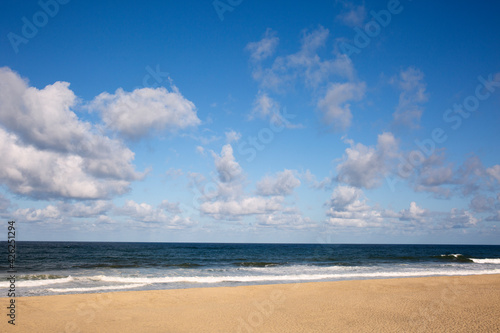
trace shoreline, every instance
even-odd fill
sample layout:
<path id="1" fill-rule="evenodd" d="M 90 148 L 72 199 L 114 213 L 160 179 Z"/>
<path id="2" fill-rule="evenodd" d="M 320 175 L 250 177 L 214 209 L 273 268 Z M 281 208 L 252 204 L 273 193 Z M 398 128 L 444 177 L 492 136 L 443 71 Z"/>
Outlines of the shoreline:
<path id="1" fill-rule="evenodd" d="M 307 332 L 356 331 L 360 332 L 377 331 L 391 332 L 406 331 L 416 332 L 435 331 L 500 331 L 500 274 L 483 275 L 421 277 L 320 282 L 309 282 L 242 286 L 113 292 L 20 297 L 16 298 L 16 314 L 15 327 L 8 323 L 7 309 L 9 298 L 2 298 L 0 302 L 4 311 L 0 325 L 0 331 L 41 332 L 53 331 L 62 332 L 135 332 L 139 331 L 152 332 Z"/>

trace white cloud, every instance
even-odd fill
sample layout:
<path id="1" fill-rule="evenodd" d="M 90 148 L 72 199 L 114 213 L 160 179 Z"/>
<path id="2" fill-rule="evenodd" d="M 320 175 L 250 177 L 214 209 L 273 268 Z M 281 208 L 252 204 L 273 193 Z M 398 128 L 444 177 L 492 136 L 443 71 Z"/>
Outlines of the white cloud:
<path id="1" fill-rule="evenodd" d="M 0 195 L 0 215 L 2 214 L 1 212 L 7 212 L 11 206 L 11 204 L 10 200 L 6 198 L 1 194 Z"/>
<path id="2" fill-rule="evenodd" d="M 14 193 L 39 198 L 52 198 L 56 197 L 94 199 L 125 193 L 131 181 L 141 178 L 132 165 L 134 154 L 119 141 L 100 135 L 89 123 L 81 122 L 71 108 L 75 106 L 76 99 L 67 82 L 57 82 L 40 90 L 28 86 L 27 82 L 8 68 L 0 68 L 0 102 L 2 109 L 0 117 L 0 153 L 2 160 L 0 167 L 0 181 Z"/>
<path id="3" fill-rule="evenodd" d="M 16 218 L 16 219 L 29 222 L 51 222 L 54 220 L 61 220 L 61 213 L 57 207 L 53 205 L 49 205 L 42 209 L 27 208 L 21 209 L 16 210 L 13 214 Z"/>
<path id="4" fill-rule="evenodd" d="M 411 202 L 410 205 L 409 209 L 402 210 L 400 213 L 399 219 L 403 221 L 412 221 L 422 223 L 420 222 L 425 222 L 425 218 L 428 214 L 427 210 L 420 207 L 415 203 L 417 202 Z"/>
<path id="5" fill-rule="evenodd" d="M 52 151 L 38 150 L 33 146 L 26 146 L 13 134 L 7 133 L 0 128 L 0 154 L 2 158 L 2 165 L 0 165 L 0 178 L 9 188 L 12 192 L 37 198 L 58 197 L 92 199 L 101 198 L 124 193 L 128 190 L 129 180 L 137 179 L 130 165 L 126 164 L 120 169 L 120 165 L 112 165 L 113 157 L 119 159 L 123 156 L 110 156 L 110 161 L 96 159 L 92 160 L 86 160 L 81 156 L 73 154 L 64 154 Z M 104 168 L 109 165 L 117 168 L 113 170 L 103 169 L 103 173 L 115 173 L 116 176 L 121 176 L 117 173 L 124 173 L 125 177 L 114 179 L 107 177 L 100 178 L 101 174 L 92 174 L 99 166 Z M 130 152 L 124 149 L 125 153 Z"/>
<path id="6" fill-rule="evenodd" d="M 420 171 L 420 184 L 427 186 L 435 186 L 445 184 L 451 184 L 454 182 L 453 178 L 453 169 L 451 165 L 447 165 L 449 166 L 434 168 L 426 168 Z"/>
<path id="7" fill-rule="evenodd" d="M 481 213 L 490 211 L 494 210 L 495 206 L 495 198 L 490 197 L 486 197 L 482 195 L 477 195 L 471 200 L 470 205 L 470 207 L 473 211 Z"/>
<path id="8" fill-rule="evenodd" d="M 165 173 L 166 176 L 171 178 L 176 179 L 185 174 L 184 173 L 181 169 L 169 168 Z"/>
<path id="9" fill-rule="evenodd" d="M 248 197 L 243 199 L 224 201 L 220 200 L 213 202 L 205 202 L 201 204 L 200 208 L 203 213 L 211 215 L 219 219 L 236 219 L 243 215 L 248 215 L 269 213 L 275 211 L 280 210 L 282 207 L 283 198 L 279 197 L 266 198 L 262 197 Z"/>
<path id="10" fill-rule="evenodd" d="M 277 128 L 283 128 L 294 129 L 304 127 L 300 124 L 292 124 L 289 120 L 295 118 L 295 115 L 289 114 L 286 112 L 286 108 L 280 109 L 279 103 L 272 98 L 265 92 L 259 92 L 254 102 L 254 106 L 251 112 L 248 117 L 249 120 L 256 118 L 268 120 L 271 125 Z"/>
<path id="11" fill-rule="evenodd" d="M 193 174 L 191 177 L 193 182 L 198 188 L 202 194 L 201 200 L 205 203 L 209 202 L 216 205 L 214 207 L 222 203 L 230 201 L 237 201 L 241 199 L 243 195 L 243 182 L 245 178 L 242 168 L 234 158 L 232 146 L 229 144 L 225 144 L 222 148 L 220 155 L 213 152 L 212 153 L 213 158 L 218 177 L 207 184 L 205 182 L 206 178 L 200 174 Z M 208 212 L 214 209 L 204 210 L 211 205 L 208 204 L 200 207 L 203 213 L 211 214 Z"/>
<path id="12" fill-rule="evenodd" d="M 138 203 L 132 200 L 127 200 L 123 207 L 118 208 L 115 210 L 117 214 L 128 217 L 133 224 L 134 225 L 148 227 L 148 226 L 159 225 L 168 229 L 183 229 L 194 226 L 196 223 L 189 218 L 185 218 L 179 215 L 181 212 L 177 204 L 174 204 L 164 201 L 156 208 L 146 203 Z"/>
<path id="13" fill-rule="evenodd" d="M 496 197 L 487 197 L 483 195 L 476 195 L 471 201 L 469 206 L 474 212 L 479 213 L 488 213 L 489 216 L 485 217 L 485 221 L 500 221 L 500 193 L 498 193 Z"/>
<path id="14" fill-rule="evenodd" d="M 242 176 L 242 170 L 239 164 L 235 160 L 232 147 L 229 143 L 223 146 L 220 156 L 212 152 L 215 162 L 216 169 L 219 177 L 220 181 L 224 183 L 228 183 L 232 182 L 236 180 Z"/>
<path id="15" fill-rule="evenodd" d="M 182 213 L 182 211 L 179 206 L 181 204 L 179 203 L 170 202 L 167 200 L 163 200 L 159 206 L 159 208 L 161 208 L 167 211 L 168 212 L 178 214 Z"/>
<path id="16" fill-rule="evenodd" d="M 323 119 L 326 125 L 332 126 L 337 130 L 345 130 L 351 125 L 352 115 L 349 102 L 359 100 L 364 96 L 365 86 L 364 82 L 358 83 L 347 82 L 349 83 L 335 83 L 330 85 L 323 99 L 318 100 L 318 107 L 323 114 Z"/>
<path id="17" fill-rule="evenodd" d="M 280 105 L 276 100 L 269 96 L 269 91 L 284 93 L 288 90 L 293 90 L 296 84 L 301 84 L 310 90 L 317 106 L 321 110 L 324 120 L 329 126 L 333 124 L 336 129 L 345 129 L 350 126 L 352 116 L 349 102 L 358 101 L 364 96 L 365 82 L 356 82 L 354 66 L 348 56 L 336 53 L 330 58 L 322 58 L 319 53 L 326 45 L 329 35 L 329 30 L 321 27 L 314 30 L 302 32 L 300 49 L 294 53 L 275 57 L 271 64 L 265 68 L 261 62 L 252 61 L 252 77 L 259 83 L 260 89 L 255 101 L 253 110 L 248 118 L 252 119 L 257 117 L 281 123 L 279 115 Z M 261 42 L 251 43 L 254 48 L 258 45 L 270 45 L 266 36 Z M 332 79 L 344 81 L 340 83 L 334 83 Z M 287 123 L 287 128 L 297 127 Z M 325 96 L 318 101 L 317 96 Z M 274 53 L 265 53 L 267 57 Z"/>
<path id="18" fill-rule="evenodd" d="M 492 178 L 499 182 L 500 182 L 500 165 L 496 165 L 490 168 L 486 169 L 486 173 Z"/>
<path id="19" fill-rule="evenodd" d="M 309 218 L 302 215 L 301 212 L 296 209 L 285 209 L 281 211 L 276 211 L 270 214 L 262 214 L 257 217 L 257 226 L 261 227 L 265 227 L 281 229 L 292 229 L 297 230 L 314 228 L 319 226 Z"/>
<path id="20" fill-rule="evenodd" d="M 302 34 L 301 48 L 297 53 L 286 56 L 286 63 L 288 68 L 295 72 L 296 77 L 303 78 L 306 85 L 310 87 L 315 88 L 321 84 L 327 82 L 330 77 L 334 76 L 345 79 L 354 80 L 354 69 L 350 58 L 344 55 L 337 54 L 331 59 L 322 60 L 318 53 L 319 49 L 325 46 L 329 35 L 329 30 L 320 26 L 319 28 L 310 32 L 304 30 Z"/>
<path id="21" fill-rule="evenodd" d="M 246 48 L 250 53 L 250 56 L 253 61 L 261 61 L 269 57 L 274 53 L 277 46 L 279 42 L 279 38 L 276 36 L 276 32 L 272 31 L 272 29 L 267 29 L 264 36 L 260 41 L 256 42 L 252 42 L 247 45 Z"/>
<path id="22" fill-rule="evenodd" d="M 242 216 L 264 214 L 268 214 L 281 209 L 284 198 L 280 196 L 265 197 L 261 196 L 250 196 L 244 193 L 243 186 L 245 178 L 242 168 L 234 158 L 232 147 L 229 143 L 222 147 L 220 155 L 213 153 L 215 167 L 219 178 L 215 182 L 213 191 L 207 191 L 204 187 L 201 192 L 203 194 L 199 208 L 201 213 L 208 215 L 221 220 L 239 220 Z M 193 175 L 193 180 L 198 187 L 206 179 L 199 175 Z"/>
<path id="23" fill-rule="evenodd" d="M 424 191 L 433 193 L 437 197 L 448 198 L 455 194 L 460 193 L 465 196 L 477 193 L 481 188 L 488 189 L 488 173 L 481 161 L 478 157 L 473 155 L 466 159 L 463 164 L 458 167 L 454 167 L 453 164 L 444 165 L 444 154 L 434 154 L 424 160 L 422 165 L 415 169 L 416 175 L 414 189 L 417 191 Z"/>
<path id="24" fill-rule="evenodd" d="M 363 196 L 363 191 L 357 188 L 348 186 L 339 186 L 334 189 L 331 197 L 330 204 L 331 209 L 338 211 L 362 211 L 367 209 L 369 207 L 364 203 L 366 202 L 359 199 Z"/>
<path id="25" fill-rule="evenodd" d="M 330 77 L 335 76 L 352 80 L 354 77 L 354 69 L 351 60 L 346 55 L 336 55 L 331 59 L 322 59 L 318 54 L 319 49 L 325 46 L 329 35 L 329 30 L 319 26 L 319 28 L 310 32 L 306 31 L 302 31 L 301 45 L 300 50 L 295 53 L 283 56 L 277 56 L 269 67 L 263 68 L 261 63 L 253 63 L 253 70 L 252 75 L 255 80 L 258 81 L 263 89 L 269 89 L 280 91 L 288 85 L 293 85 L 298 78 L 307 86 L 315 89 L 321 84 L 327 82 Z M 266 36 L 260 43 L 267 43 Z M 271 55 L 271 53 L 266 53 L 266 55 Z"/>
<path id="26" fill-rule="evenodd" d="M 113 204 L 109 201 L 105 200 L 97 200 L 93 201 L 86 202 L 66 203 L 62 202 L 57 206 L 61 213 L 68 217 L 74 217 L 78 218 L 93 217 L 104 215 L 113 208 Z"/>
<path id="27" fill-rule="evenodd" d="M 328 219 L 327 221 L 330 225 L 344 227 L 380 227 L 383 222 L 383 218 L 382 213 L 366 204 L 366 200 L 364 197 L 363 191 L 357 188 L 342 185 L 335 188 L 328 204 L 329 208 L 327 212 Z"/>
<path id="28" fill-rule="evenodd" d="M 337 16 L 337 19 L 344 24 L 350 27 L 361 27 L 363 24 L 366 18 L 366 9 L 364 5 L 356 6 L 350 5 L 350 10 Z"/>
<path id="29" fill-rule="evenodd" d="M 69 87 L 69 82 L 57 82 L 40 90 L 33 87 L 29 87 L 27 81 L 23 80 L 19 75 L 8 68 L 3 66 L 0 70 L 0 100 L 2 107 L 0 114 L 0 121 L 6 130 L 14 132 L 27 144 L 31 144 L 40 149 L 50 149 L 65 152 L 74 152 L 78 151 L 84 154 L 92 154 L 91 145 L 98 144 L 98 137 L 92 135 L 90 124 L 79 121 L 75 113 L 70 110 L 76 103 L 76 97 Z"/>
<path id="30" fill-rule="evenodd" d="M 201 146 L 197 146 L 196 149 L 197 153 L 199 153 L 201 155 L 205 155 L 205 149 Z"/>
<path id="31" fill-rule="evenodd" d="M 402 125 L 415 128 L 419 126 L 421 116 L 423 112 L 422 104 L 428 101 L 428 95 L 426 91 L 426 85 L 424 81 L 424 74 L 418 69 L 411 67 L 401 71 L 398 78 L 393 78 L 393 82 L 397 84 L 398 88 L 402 91 L 399 97 L 399 102 L 396 108 L 396 112 L 393 113 L 394 120 L 394 124 L 398 125 Z"/>
<path id="32" fill-rule="evenodd" d="M 96 97 L 90 105 L 91 109 L 96 109 L 100 111 L 102 118 L 107 127 L 130 139 L 137 139 L 147 135 L 152 130 L 162 131 L 165 130 L 173 131 L 199 125 L 201 122 L 197 116 L 196 112 L 195 105 L 184 97 L 174 85 L 169 93 L 164 87 L 154 88 L 146 88 L 136 89 L 131 92 L 126 92 L 118 88 L 114 94 L 102 93 Z"/>
<path id="33" fill-rule="evenodd" d="M 476 226 L 479 220 L 475 217 L 469 211 L 462 209 L 453 208 L 448 215 L 445 220 L 445 227 L 450 228 L 465 228 L 472 227 Z"/>
<path id="34" fill-rule="evenodd" d="M 308 168 L 305 173 L 302 174 L 303 179 L 307 182 L 308 182 L 310 187 L 317 189 L 322 189 L 326 188 L 331 185 L 332 181 L 332 177 L 324 177 L 321 181 L 317 181 L 317 179 L 315 175 L 311 173 L 311 172 Z"/>
<path id="35" fill-rule="evenodd" d="M 225 132 L 226 140 L 227 143 L 237 142 L 241 137 L 241 133 L 237 132 L 233 130 L 232 130 L 228 132 Z"/>
<path id="36" fill-rule="evenodd" d="M 494 212 L 494 215 L 488 216 L 486 219 L 486 221 L 489 221 L 500 222 L 500 210 L 496 210 L 498 211 Z"/>
<path id="37" fill-rule="evenodd" d="M 262 119 L 271 118 L 272 115 L 279 111 L 279 104 L 273 99 L 269 97 L 267 93 L 260 93 L 254 102 L 254 107 L 248 119 L 254 119 L 252 118 L 257 117 Z"/>
<path id="38" fill-rule="evenodd" d="M 279 172 L 273 177 L 266 177 L 257 183 L 257 194 L 265 196 L 284 196 L 292 194 L 295 188 L 301 185 L 300 180 L 295 177 L 293 171 L 285 169 L 283 172 Z"/>
<path id="39" fill-rule="evenodd" d="M 337 181 L 357 187 L 373 188 L 381 184 L 381 179 L 390 172 L 392 159 L 396 157 L 398 146 L 397 142 L 393 135 L 387 131 L 378 136 L 377 147 L 368 147 L 359 143 L 355 145 L 351 142 L 351 147 L 346 149 L 343 160 L 337 167 Z"/>

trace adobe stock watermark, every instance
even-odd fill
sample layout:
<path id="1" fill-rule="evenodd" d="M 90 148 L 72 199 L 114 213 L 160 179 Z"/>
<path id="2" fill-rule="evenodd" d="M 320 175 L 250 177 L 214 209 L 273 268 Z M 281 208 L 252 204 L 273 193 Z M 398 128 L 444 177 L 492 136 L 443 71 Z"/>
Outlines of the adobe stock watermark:
<path id="1" fill-rule="evenodd" d="M 279 289 L 273 289 L 270 293 L 268 298 L 260 302 L 256 301 L 253 304 L 255 309 L 245 316 L 238 318 L 237 333 L 251 333 L 257 330 L 257 328 L 261 326 L 276 312 L 276 308 L 285 302 L 287 298 L 287 292 L 288 292 L 298 289 L 304 281 L 300 281 L 292 284 L 278 284 L 276 288 L 281 288 Z M 333 249 L 329 245 L 333 244 L 331 234 L 324 238 L 321 235 L 317 237 L 316 241 L 319 246 L 314 249 L 314 259 L 327 258 L 334 253 Z"/>
<path id="2" fill-rule="evenodd" d="M 75 310 L 76 314 L 82 319 L 75 319 L 66 323 L 64 332 L 69 333 L 81 333 L 83 332 L 79 326 L 78 321 L 82 320 L 86 323 L 93 323 L 96 319 L 96 314 L 100 313 L 104 311 L 109 307 L 112 302 L 112 295 L 108 293 L 101 294 L 96 294 L 95 296 L 91 296 L 95 299 L 79 303 Z"/>
<path id="3" fill-rule="evenodd" d="M 495 77 L 490 73 L 486 79 L 482 76 L 478 76 L 479 83 L 475 88 L 474 93 L 464 98 L 461 104 L 456 103 L 450 108 L 445 110 L 442 117 L 443 121 L 454 131 L 458 130 L 461 126 L 464 119 L 468 119 L 471 115 L 479 109 L 481 102 L 487 100 L 500 86 L 500 73 L 497 73 Z M 399 178 L 390 178 L 386 175 L 386 180 L 392 192 L 395 192 L 395 186 L 401 179 L 405 179 L 410 177 L 415 169 L 423 164 L 425 160 L 435 152 L 437 146 L 447 141 L 448 137 L 446 130 L 440 127 L 436 127 L 431 132 L 430 137 L 421 141 L 416 139 L 414 142 L 418 149 L 411 151 L 407 158 L 400 156 L 400 163 L 398 164 L 397 171 Z"/>
<path id="4" fill-rule="evenodd" d="M 297 289 L 299 286 L 298 282 L 296 284 L 285 286 L 282 285 L 271 291 L 268 298 L 260 302 L 256 301 L 253 303 L 255 310 L 249 313 L 246 317 L 247 318 L 241 317 L 237 319 L 239 324 L 236 331 L 238 333 L 251 333 L 255 331 L 258 327 L 263 325 L 268 318 L 275 313 L 277 307 L 286 301 L 286 293 L 280 288 L 288 288 L 291 290 Z"/>
<path id="5" fill-rule="evenodd" d="M 70 2 L 70 0 L 40 0 L 38 3 L 41 9 L 33 14 L 31 20 L 24 16 L 21 19 L 23 24 L 21 28 L 21 35 L 11 32 L 6 35 L 16 55 L 19 51 L 19 46 L 22 44 L 26 44 L 38 34 L 39 30 L 47 25 L 49 21 L 49 18 L 54 18 L 59 13 L 60 5 L 64 5 Z"/>
<path id="6" fill-rule="evenodd" d="M 433 327 L 429 327 L 433 321 L 439 320 L 441 317 L 446 316 L 448 309 L 453 306 L 457 299 L 466 289 L 463 285 L 459 283 L 458 278 L 454 276 L 452 284 L 447 283 L 445 287 L 441 291 L 440 298 L 435 298 L 427 306 L 419 306 L 419 310 L 412 313 L 410 320 L 410 325 L 413 326 L 411 331 L 418 332 L 429 332 Z"/>
<path id="7" fill-rule="evenodd" d="M 278 110 L 275 111 L 272 116 L 269 123 L 269 127 L 265 127 L 259 130 L 256 136 L 249 136 L 242 140 L 238 146 L 238 153 L 243 156 L 247 156 L 246 161 L 251 162 L 256 158 L 258 151 L 263 151 L 267 145 L 268 145 L 274 140 L 275 134 L 283 131 L 286 127 L 291 125 L 289 119 L 294 119 L 296 115 L 287 113 L 286 108 L 283 108 L 283 114 Z"/>
<path id="8" fill-rule="evenodd" d="M 221 21 L 225 20 L 224 19 L 224 14 L 227 12 L 231 12 L 244 1 L 242 0 L 216 0 L 212 2 L 214 9 L 220 20 Z"/>
<path id="9" fill-rule="evenodd" d="M 389 0 L 387 4 L 387 9 L 383 9 L 377 12 L 371 10 L 370 14 L 372 18 L 369 22 L 364 25 L 363 29 L 356 27 L 353 29 L 356 33 L 352 43 L 348 42 L 341 42 L 339 45 L 340 52 L 350 57 L 354 53 L 358 54 L 371 43 L 371 40 L 379 36 L 383 28 L 387 27 L 391 22 L 393 16 L 401 13 L 404 9 L 399 0 Z"/>
<path id="10" fill-rule="evenodd" d="M 170 81 L 169 74 L 166 72 L 161 72 L 159 64 L 157 64 L 155 70 L 149 66 L 149 65 L 145 67 L 145 69 L 148 74 L 144 75 L 142 83 L 144 88 L 158 88 L 161 83 L 165 81 Z M 153 80 L 152 84 L 150 82 Z"/>

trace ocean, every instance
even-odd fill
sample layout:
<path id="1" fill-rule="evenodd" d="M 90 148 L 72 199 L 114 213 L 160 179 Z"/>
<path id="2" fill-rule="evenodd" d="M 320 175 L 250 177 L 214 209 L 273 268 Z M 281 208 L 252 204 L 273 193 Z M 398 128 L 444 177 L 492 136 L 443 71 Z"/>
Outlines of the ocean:
<path id="1" fill-rule="evenodd" d="M 93 242 L 16 242 L 15 276 L 16 296 L 29 296 L 103 292 L 131 290 L 181 289 L 186 288 L 325 281 L 457 275 L 500 274 L 500 246 L 476 245 L 380 245 L 338 244 L 232 244 L 210 243 L 115 243 Z M 8 279 L 7 242 L 1 242 L 1 248 L 5 249 L 5 260 L 1 261 L 0 297 L 6 297 L 10 283 Z"/>

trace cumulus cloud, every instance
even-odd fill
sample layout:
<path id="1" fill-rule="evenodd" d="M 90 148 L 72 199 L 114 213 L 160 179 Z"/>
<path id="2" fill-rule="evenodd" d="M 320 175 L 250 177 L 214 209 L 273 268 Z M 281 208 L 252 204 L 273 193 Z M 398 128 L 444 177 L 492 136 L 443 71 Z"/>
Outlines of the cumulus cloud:
<path id="1" fill-rule="evenodd" d="M 437 197 L 449 198 L 454 194 L 460 193 L 465 196 L 471 195 L 476 193 L 482 188 L 488 188 L 488 174 L 481 161 L 477 156 L 473 155 L 467 158 L 462 165 L 456 167 L 450 163 L 445 165 L 445 158 L 444 154 L 434 154 L 424 160 L 421 166 L 416 169 L 416 175 L 414 187 L 415 191 L 424 191 L 433 193 Z"/>
<path id="2" fill-rule="evenodd" d="M 0 169 L 0 181 L 14 193 L 37 198 L 75 198 L 92 199 L 103 198 L 127 192 L 131 181 L 139 179 L 143 176 L 136 172 L 132 163 L 135 155 L 119 141 L 101 135 L 88 123 L 80 121 L 71 108 L 75 106 L 76 100 L 74 93 L 69 88 L 69 83 L 57 82 L 40 90 L 32 87 L 16 73 L 8 68 L 0 68 L 0 103 L 2 111 L 0 115 L 0 154 L 3 159 Z"/>
<path id="3" fill-rule="evenodd" d="M 217 219 L 224 220 L 238 220 L 243 216 L 271 213 L 282 208 L 283 197 L 279 196 L 266 197 L 260 196 L 252 196 L 245 194 L 243 188 L 245 177 L 242 169 L 238 162 L 234 158 L 232 146 L 227 143 L 222 149 L 220 155 L 213 153 L 214 162 L 218 177 L 215 181 L 215 189 L 212 191 L 202 191 L 204 197 L 201 198 L 200 211 Z M 200 177 L 193 177 L 193 181 L 199 184 L 206 179 L 201 174 Z"/>
<path id="4" fill-rule="evenodd" d="M 147 135 L 151 130 L 162 131 L 164 130 L 173 131 L 199 125 L 201 122 L 197 116 L 195 105 L 184 97 L 174 85 L 171 92 L 163 87 L 155 88 L 146 88 L 136 89 L 131 92 L 126 92 L 122 89 L 117 89 L 113 95 L 106 92 L 102 93 L 95 98 L 89 106 L 93 109 L 99 110 L 102 118 L 107 127 L 130 139 L 137 139 Z"/>
<path id="5" fill-rule="evenodd" d="M 332 59 L 326 59 L 322 60 L 318 53 L 321 48 L 324 47 L 329 36 L 329 30 L 320 26 L 318 29 L 309 32 L 305 30 L 302 32 L 301 47 L 299 51 L 286 57 L 286 63 L 291 70 L 295 72 L 295 76 L 303 79 L 306 85 L 313 88 L 317 87 L 322 83 L 326 82 L 333 76 L 344 79 L 352 80 L 354 77 L 354 69 L 351 60 L 345 55 L 336 54 Z"/>
<path id="6" fill-rule="evenodd" d="M 311 91 L 315 103 L 322 112 L 324 121 L 329 125 L 333 125 L 337 129 L 344 129 L 349 127 L 352 116 L 350 108 L 350 102 L 360 100 L 364 94 L 365 86 L 364 82 L 356 82 L 354 66 L 348 56 L 336 53 L 330 58 L 320 56 L 321 49 L 325 47 L 329 36 L 329 30 L 321 26 L 314 30 L 303 30 L 301 37 L 300 48 L 297 52 L 275 57 L 269 66 L 264 66 L 262 62 L 254 60 L 262 58 L 261 54 L 270 57 L 274 52 L 274 48 L 278 43 L 270 43 L 269 30 L 261 41 L 248 44 L 247 49 L 268 50 L 273 45 L 273 52 L 257 52 L 258 57 L 251 54 L 252 76 L 259 84 L 259 89 L 250 118 L 268 118 L 275 121 L 280 119 L 276 117 L 280 108 L 279 103 L 269 95 L 269 91 L 282 93 L 291 90 L 298 84 L 303 85 Z M 317 96 L 325 96 L 318 101 Z M 335 83 L 331 80 L 343 81 Z M 257 48 L 262 45 L 267 47 Z M 273 32 L 272 36 L 277 39 Z"/>
<path id="7" fill-rule="evenodd" d="M 301 212 L 297 209 L 289 208 L 291 209 L 285 209 L 282 211 L 276 211 L 272 213 L 259 215 L 257 219 L 257 226 L 266 228 L 289 229 L 298 230 L 314 228 L 318 226 L 316 223 L 309 218 L 303 216 Z"/>
<path id="8" fill-rule="evenodd" d="M 132 222 L 139 223 L 140 226 L 160 225 L 165 228 L 170 229 L 183 229 L 194 226 L 196 223 L 189 218 L 185 218 L 180 215 L 181 211 L 178 206 L 178 204 L 172 204 L 167 201 L 163 201 L 158 207 L 154 207 L 146 203 L 138 203 L 132 200 L 127 200 L 123 206 L 114 210 L 119 215 L 128 217 Z"/>
<path id="9" fill-rule="evenodd" d="M 200 208 L 205 214 L 209 214 L 219 219 L 237 219 L 243 215 L 249 215 L 269 213 L 281 209 L 283 200 L 281 197 L 274 197 L 270 199 L 261 197 L 249 197 L 245 198 L 242 198 L 238 200 L 230 200 L 226 201 L 220 200 L 213 202 L 204 202 Z"/>
<path id="10" fill-rule="evenodd" d="M 112 220 L 106 215 L 112 210 L 114 206 L 109 200 L 87 200 L 79 202 L 72 203 L 61 201 L 54 204 L 50 204 L 43 208 L 23 208 L 15 210 L 11 215 L 18 220 L 42 224 L 48 224 L 53 225 L 56 223 L 60 225 L 63 224 L 72 228 L 72 230 L 79 230 L 87 224 L 92 221 L 101 223 L 112 223 Z"/>
<path id="11" fill-rule="evenodd" d="M 345 130 L 351 125 L 352 115 L 350 106 L 350 102 L 359 100 L 363 97 L 365 90 L 365 85 L 363 82 L 359 83 L 348 82 L 346 83 L 339 83 L 331 84 L 323 99 L 318 100 L 318 107 L 321 111 L 323 115 L 323 119 L 326 125 L 332 126 L 337 130 Z"/>
<path id="12" fill-rule="evenodd" d="M 319 49 L 324 47 L 329 36 L 329 30 L 320 26 L 319 28 L 311 31 L 303 30 L 301 38 L 301 45 L 298 52 L 287 55 L 276 57 L 269 67 L 263 67 L 261 63 L 253 63 L 252 77 L 260 83 L 262 89 L 268 89 L 280 91 L 288 86 L 292 85 L 298 80 L 307 86 L 312 88 L 316 88 L 321 84 L 327 82 L 330 77 L 334 76 L 351 80 L 354 78 L 354 69 L 351 61 L 346 55 L 336 55 L 330 59 L 322 59 L 318 54 Z M 265 36 L 261 41 L 248 44 L 249 45 L 269 45 L 269 37 Z M 265 52 L 266 56 L 269 56 L 273 53 Z"/>
<path id="13" fill-rule="evenodd" d="M 495 198 L 491 197 L 487 197 L 483 195 L 476 195 L 471 201 L 469 206 L 473 211 L 481 213 L 484 212 L 492 211 L 494 209 L 495 205 Z"/>
<path id="14" fill-rule="evenodd" d="M 460 229 L 465 228 L 472 227 L 476 226 L 479 220 L 475 217 L 474 217 L 472 213 L 466 210 L 462 209 L 453 208 L 448 215 L 445 220 L 445 227 L 450 228 L 458 228 Z"/>
<path id="15" fill-rule="evenodd" d="M 61 213 L 57 206 L 52 205 L 48 205 L 47 207 L 41 209 L 29 208 L 17 209 L 12 215 L 18 219 L 29 222 L 40 222 L 49 221 L 53 222 L 55 220 L 61 220 Z"/>
<path id="16" fill-rule="evenodd" d="M 257 194 L 265 196 L 284 196 L 292 194 L 295 188 L 301 185 L 300 180 L 296 178 L 293 171 L 285 169 L 283 172 L 279 172 L 273 177 L 268 176 L 263 179 L 257 183 Z"/>
<path id="17" fill-rule="evenodd" d="M 373 188 L 381 184 L 381 179 L 391 171 L 391 160 L 396 157 L 398 146 L 397 142 L 392 133 L 384 132 L 378 136 L 377 147 L 367 147 L 360 143 L 356 144 L 349 140 L 351 147 L 346 149 L 342 162 L 337 167 L 337 181 L 351 185 L 356 187 Z"/>
<path id="18" fill-rule="evenodd" d="M 2 106 L 2 112 L 0 112 L 0 121 L 5 130 L 15 132 L 21 140 L 40 149 L 51 149 L 65 152 L 78 150 L 82 149 L 77 145 L 82 141 L 92 139 L 90 131 L 90 125 L 79 121 L 76 115 L 69 109 L 76 104 L 76 97 L 69 87 L 69 82 L 57 82 L 40 90 L 29 86 L 19 75 L 8 68 L 0 68 L 0 102 Z M 91 151 L 84 151 L 85 154 Z"/>
<path id="19" fill-rule="evenodd" d="M 326 213 L 328 217 L 327 223 L 334 226 L 345 227 L 380 227 L 383 222 L 383 218 L 382 213 L 366 204 L 366 200 L 362 190 L 354 187 L 341 185 L 335 188 L 327 205 L 329 208 Z"/>
<path id="20" fill-rule="evenodd" d="M 69 217 L 83 218 L 86 217 L 97 217 L 101 215 L 104 215 L 113 208 L 113 204 L 109 201 L 105 200 L 95 200 L 93 201 L 85 202 L 69 203 L 61 202 L 58 206 L 59 211 L 63 214 Z"/>
<path id="21" fill-rule="evenodd" d="M 242 170 L 240 166 L 236 161 L 233 154 L 233 150 L 231 144 L 227 144 L 223 146 L 220 156 L 212 152 L 213 158 L 214 156 L 215 165 L 220 181 L 224 183 L 229 183 L 233 182 L 242 176 Z"/>
<path id="22" fill-rule="evenodd" d="M 265 177 L 257 183 L 257 190 L 254 195 L 243 190 L 246 178 L 242 169 L 234 157 L 231 145 L 227 144 L 222 149 L 220 154 L 213 153 L 215 168 L 217 172 L 217 178 L 207 183 L 207 179 L 201 174 L 191 174 L 192 183 L 197 186 L 202 194 L 199 210 L 202 214 L 207 215 L 219 220 L 230 221 L 237 221 L 247 217 L 254 217 L 257 221 L 253 227 L 267 227 L 273 225 L 283 228 L 296 229 L 311 228 L 316 226 L 310 219 L 305 217 L 295 208 L 289 208 L 285 202 L 285 196 L 291 194 L 296 187 L 300 185 L 300 181 L 291 170 L 285 170 L 274 175 Z"/>
<path id="23" fill-rule="evenodd" d="M 407 221 L 424 222 L 425 218 L 428 214 L 427 210 L 420 207 L 415 203 L 417 202 L 411 202 L 410 205 L 409 209 L 402 210 L 400 213 L 399 219 L 403 221 Z"/>
<path id="24" fill-rule="evenodd" d="M 405 70 L 402 70 L 397 78 L 393 78 L 393 81 L 401 91 L 399 98 L 399 102 L 393 115 L 395 125 L 403 125 L 412 128 L 418 128 L 423 111 L 422 104 L 428 101 L 428 95 L 426 91 L 426 85 L 424 81 L 424 74 L 418 69 L 410 67 Z"/>
<path id="25" fill-rule="evenodd" d="M 342 227 L 365 228 L 376 227 L 391 231 L 393 233 L 398 233 L 407 231 L 418 232 L 428 232 L 433 230 L 456 229 L 461 229 L 475 227 L 480 220 L 469 211 L 455 208 L 448 212 L 440 212 L 430 211 L 419 206 L 415 202 L 411 202 L 408 208 L 397 212 L 390 210 L 378 208 L 378 205 L 373 206 L 367 205 L 367 200 L 362 190 L 358 188 L 349 186 L 340 185 L 334 189 L 330 200 L 326 204 L 328 208 L 326 214 L 328 218 L 326 222 L 329 226 Z"/>

